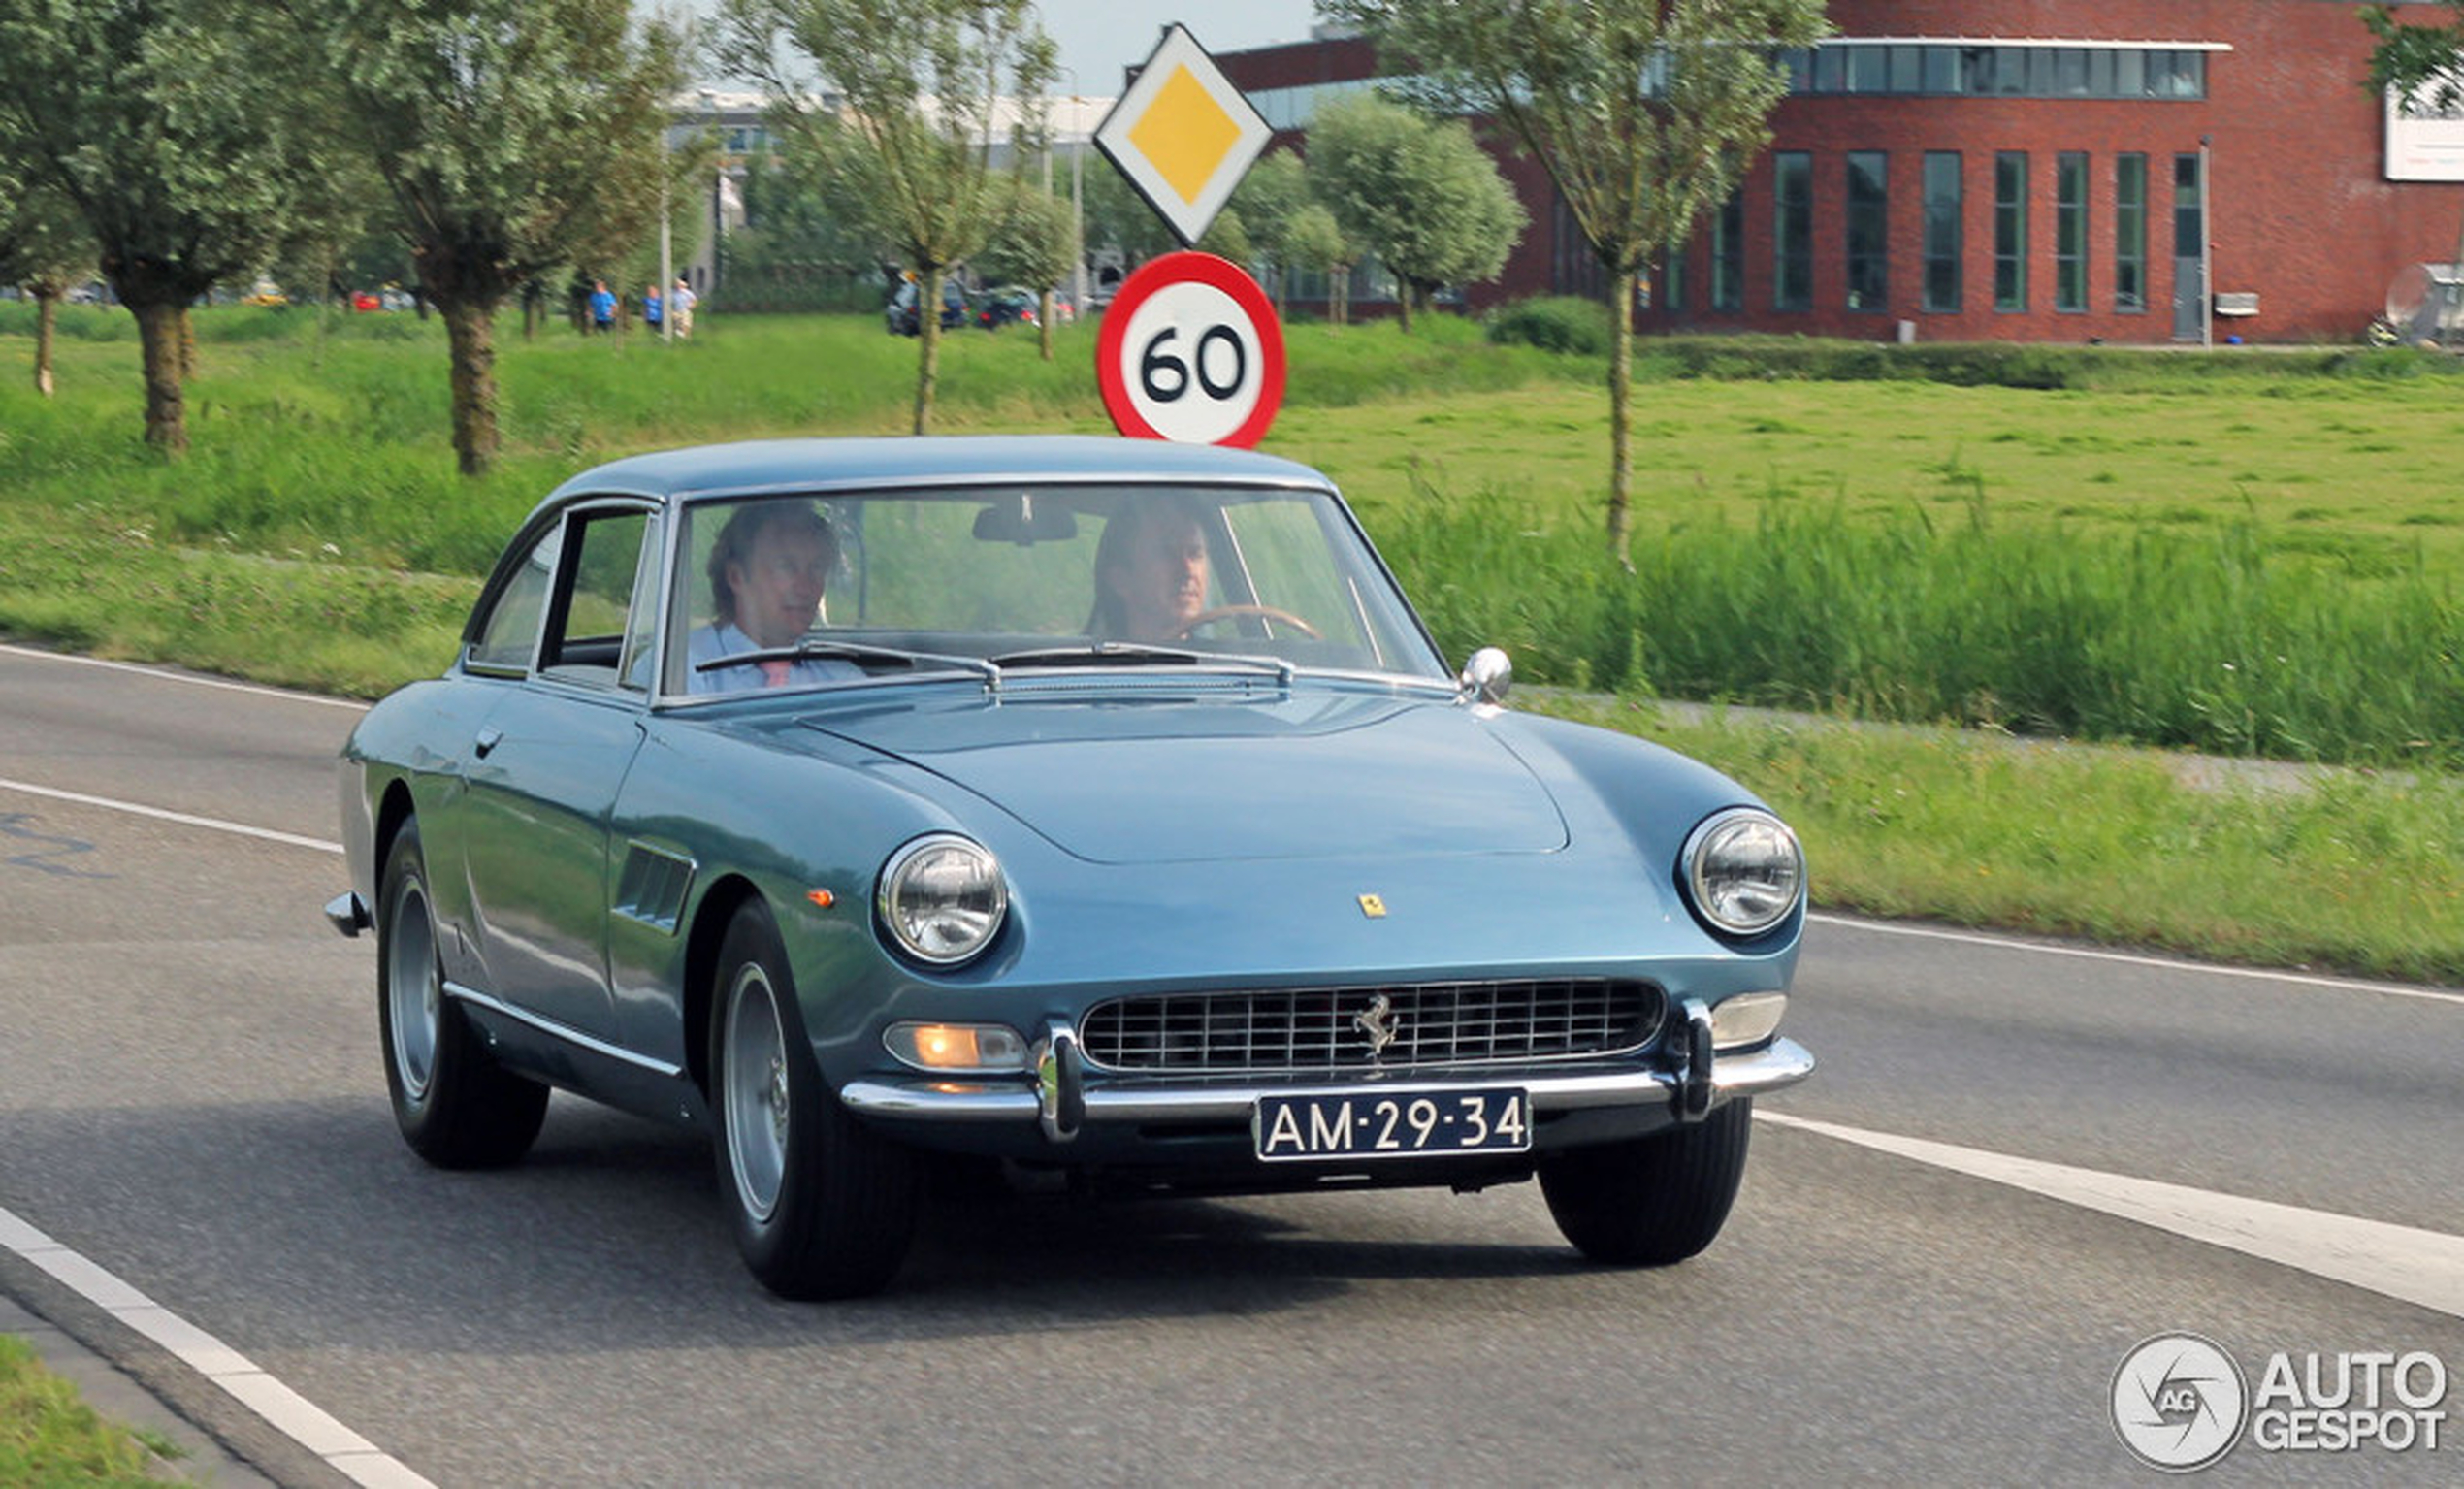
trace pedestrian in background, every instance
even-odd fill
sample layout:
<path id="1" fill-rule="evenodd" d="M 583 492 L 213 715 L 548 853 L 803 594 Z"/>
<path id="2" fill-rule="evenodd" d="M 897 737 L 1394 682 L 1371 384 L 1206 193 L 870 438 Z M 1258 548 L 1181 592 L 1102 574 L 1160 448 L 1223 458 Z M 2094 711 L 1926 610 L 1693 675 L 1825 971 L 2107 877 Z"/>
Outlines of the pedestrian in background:
<path id="1" fill-rule="evenodd" d="M 680 339 L 689 338 L 693 325 L 693 312 L 698 297 L 684 277 L 679 275 L 668 300 L 668 305 L 674 317 L 674 335 Z"/>
<path id="2" fill-rule="evenodd" d="M 651 333 L 658 334 L 663 328 L 663 301 L 659 288 L 655 284 L 645 288 L 642 297 L 643 321 Z"/>
<path id="3" fill-rule="evenodd" d="M 589 300 L 589 307 L 593 328 L 600 333 L 612 332 L 617 306 L 615 295 L 610 291 L 603 279 L 596 279 Z"/>

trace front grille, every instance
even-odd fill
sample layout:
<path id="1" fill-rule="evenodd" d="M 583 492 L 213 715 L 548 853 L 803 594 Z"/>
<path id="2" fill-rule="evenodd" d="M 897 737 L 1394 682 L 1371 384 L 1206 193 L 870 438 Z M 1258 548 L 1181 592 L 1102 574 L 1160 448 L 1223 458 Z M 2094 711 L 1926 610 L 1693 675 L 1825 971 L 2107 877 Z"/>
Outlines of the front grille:
<path id="1" fill-rule="evenodd" d="M 1121 1072 L 1204 1073 L 1318 1071 L 1503 1063 L 1593 1056 L 1635 1050 L 1649 1044 L 1663 1018 L 1664 995 L 1650 984 L 1631 981 L 1551 980 L 1139 995 L 1108 1001 L 1088 1011 L 1079 1034 L 1088 1063 Z M 1373 1025 L 1393 1035 L 1381 1051 L 1374 1048 Z"/>

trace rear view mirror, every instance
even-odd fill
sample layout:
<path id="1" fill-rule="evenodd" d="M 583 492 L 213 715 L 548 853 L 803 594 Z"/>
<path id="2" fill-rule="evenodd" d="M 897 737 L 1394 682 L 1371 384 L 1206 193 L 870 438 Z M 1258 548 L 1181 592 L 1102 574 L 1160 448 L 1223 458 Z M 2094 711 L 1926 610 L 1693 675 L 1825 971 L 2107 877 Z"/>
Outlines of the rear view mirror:
<path id="1" fill-rule="evenodd" d="M 1073 539 L 1079 534 L 1074 514 L 1067 506 L 1048 502 L 1039 507 L 1031 493 L 1021 493 L 996 501 L 979 511 L 973 524 L 973 536 L 980 541 L 1009 542 L 1021 546 Z"/>

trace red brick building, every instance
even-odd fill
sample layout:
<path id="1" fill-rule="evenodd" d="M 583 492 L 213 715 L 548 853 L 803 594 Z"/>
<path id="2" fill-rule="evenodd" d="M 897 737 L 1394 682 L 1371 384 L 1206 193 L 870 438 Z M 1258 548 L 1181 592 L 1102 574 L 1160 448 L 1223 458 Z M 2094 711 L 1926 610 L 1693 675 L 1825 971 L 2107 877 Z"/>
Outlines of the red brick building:
<path id="1" fill-rule="evenodd" d="M 2383 308 L 2389 283 L 2407 265 L 2457 261 L 2464 225 L 2464 124 L 2394 116 L 2363 87 L 2373 42 L 2348 0 L 1832 0 L 1833 39 L 1789 58 L 1793 91 L 1772 116 L 1773 138 L 1734 199 L 1661 267 L 1638 298 L 1644 330 L 1759 330 L 1867 339 L 2168 341 L 2353 340 Z M 1229 54 L 1216 59 L 1280 129 L 1302 131 L 1316 99 L 1376 76 L 1375 48 L 1349 37 Z M 1475 306 L 1539 293 L 1597 294 L 1599 271 L 1537 166 L 1496 140 L 1533 223 L 1499 282 L 1472 288 Z M 2451 13 L 2416 4 L 2398 16 L 2426 24 Z"/>

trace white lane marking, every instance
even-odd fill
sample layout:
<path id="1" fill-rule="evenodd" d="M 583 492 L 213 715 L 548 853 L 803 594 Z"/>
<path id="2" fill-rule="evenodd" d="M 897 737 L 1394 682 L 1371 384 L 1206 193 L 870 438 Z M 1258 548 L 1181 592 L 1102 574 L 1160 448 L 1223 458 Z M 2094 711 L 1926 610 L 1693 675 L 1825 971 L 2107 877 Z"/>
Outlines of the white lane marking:
<path id="1" fill-rule="evenodd" d="M 2464 991 L 2259 968 L 2195 962 L 2177 958 L 2013 939 L 1977 932 L 1960 931 L 1811 912 L 1806 919 L 1813 923 L 1890 935 L 1928 939 L 2125 964 L 2171 971 L 2257 980 L 2347 991 L 2360 991 L 2464 1006 Z"/>
<path id="2" fill-rule="evenodd" d="M 211 818 L 191 815 L 141 804 L 0 778 L 0 789 L 141 816 L 339 855 L 345 851 L 340 843 Z"/>
<path id="3" fill-rule="evenodd" d="M 1892 1134 L 1875 1132 L 1757 1109 L 1756 1119 L 1821 1135 L 2050 1197 L 2464 1318 L 2464 1237 Z"/>
<path id="4" fill-rule="evenodd" d="M 354 1482 L 375 1489 L 435 1489 L 434 1485 L 210 1334 L 165 1309 L 115 1275 L 44 1234 L 7 1209 L 0 1206 L 0 1244 L 42 1270 L 173 1355 Z"/>
<path id="5" fill-rule="evenodd" d="M 150 678 L 287 700 L 364 712 L 368 705 L 363 702 L 237 681 L 171 671 L 141 664 L 0 643 L 0 654 L 31 660 L 49 661 L 126 672 Z"/>

